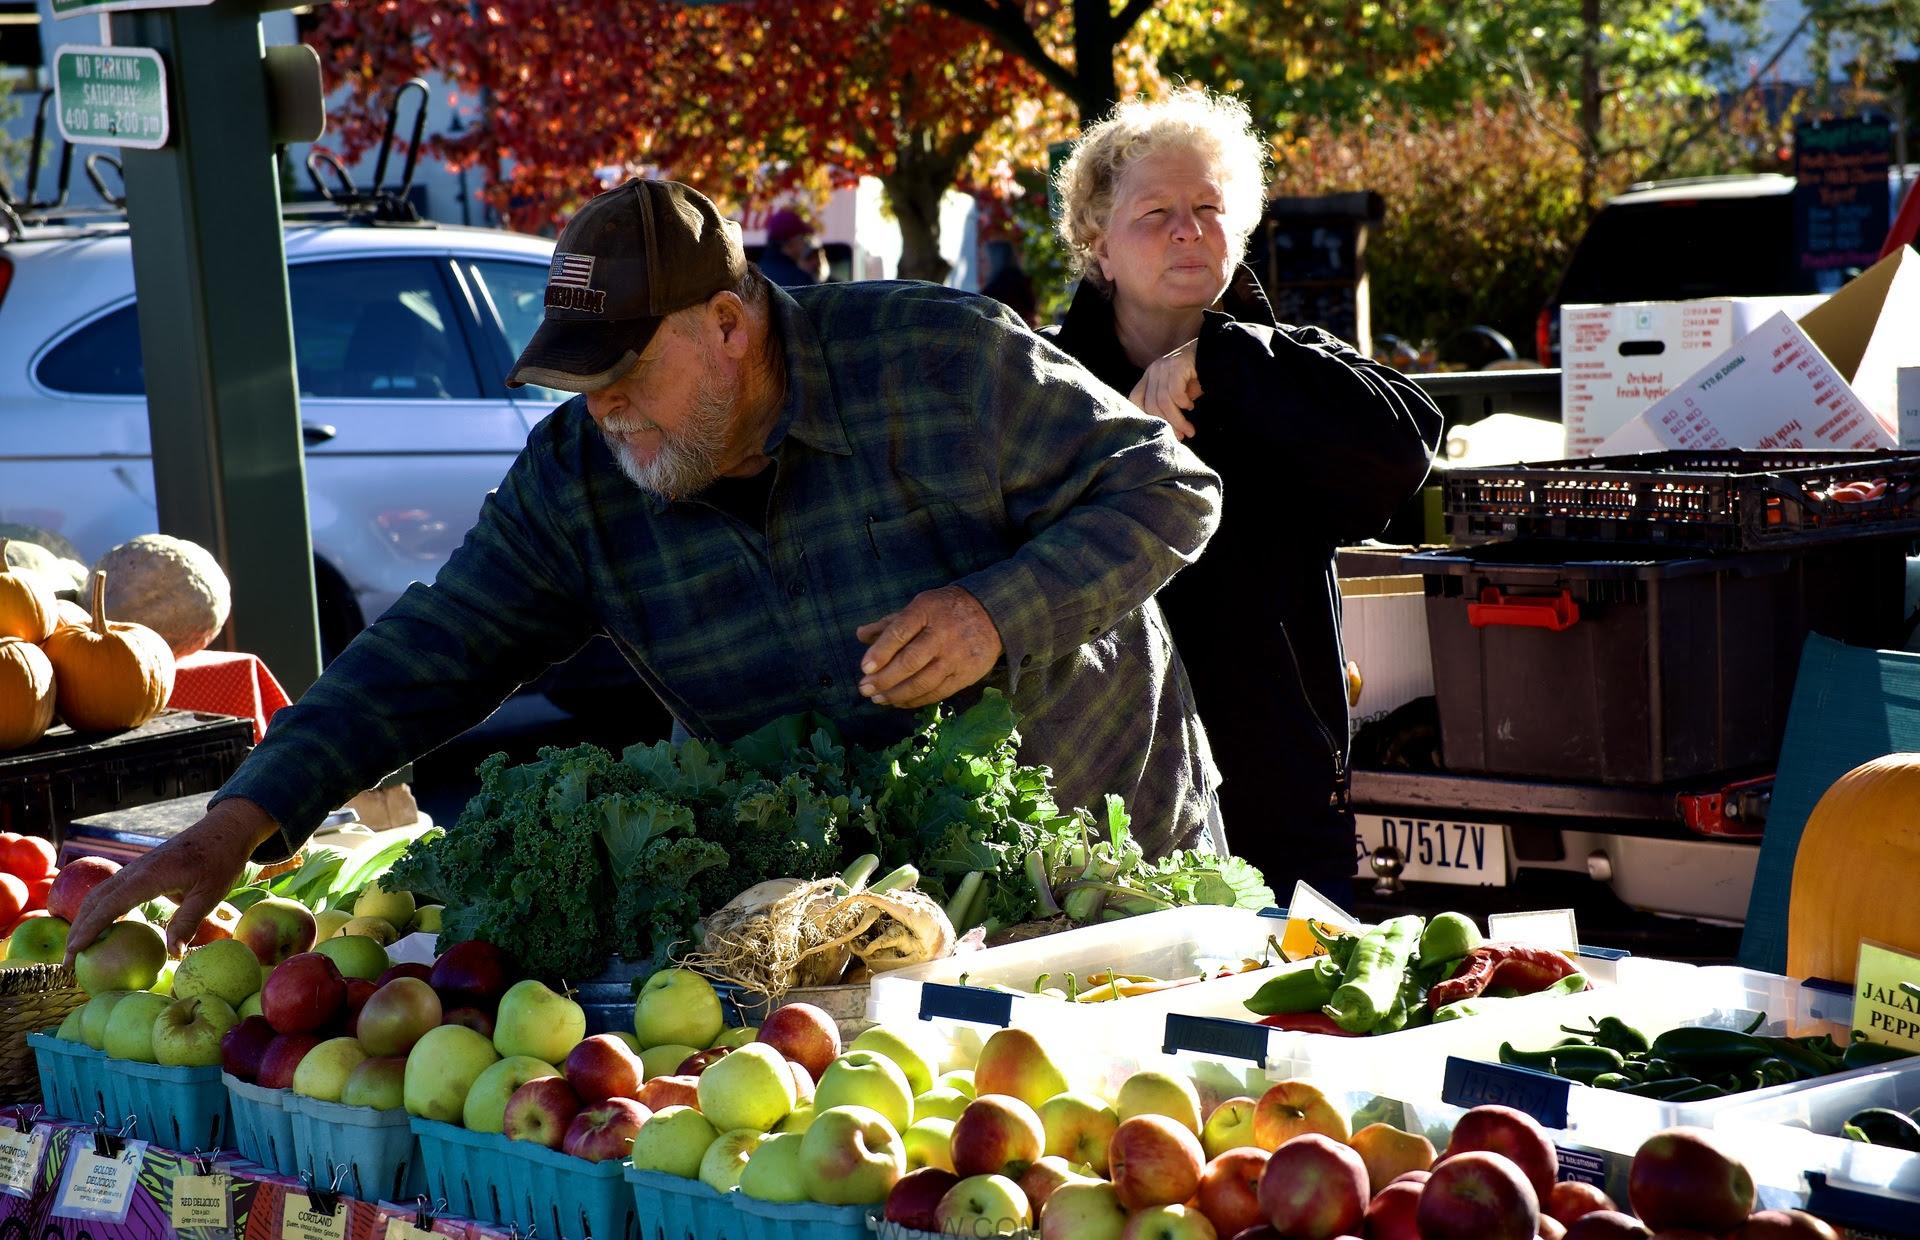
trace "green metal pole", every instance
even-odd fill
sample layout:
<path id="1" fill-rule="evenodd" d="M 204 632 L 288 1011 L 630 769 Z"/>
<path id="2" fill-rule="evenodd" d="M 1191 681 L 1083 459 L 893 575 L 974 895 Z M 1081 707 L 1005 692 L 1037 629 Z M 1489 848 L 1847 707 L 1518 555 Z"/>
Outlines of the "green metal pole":
<path id="1" fill-rule="evenodd" d="M 319 651 L 312 558 L 279 193 L 270 124 L 258 0 L 218 0 L 205 7 L 135 11 L 112 16 L 114 44 L 156 48 L 167 62 L 173 137 L 164 150 L 123 152 L 159 518 L 162 531 L 200 543 L 215 552 L 233 581 L 233 609 L 226 642 L 260 657 L 292 697 L 297 697 L 319 674 Z"/>

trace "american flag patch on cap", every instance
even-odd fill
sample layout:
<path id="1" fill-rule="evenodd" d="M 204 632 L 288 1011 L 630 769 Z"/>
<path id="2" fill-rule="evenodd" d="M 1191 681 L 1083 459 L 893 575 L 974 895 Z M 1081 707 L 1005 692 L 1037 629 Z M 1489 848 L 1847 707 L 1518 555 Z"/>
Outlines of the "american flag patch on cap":
<path id="1" fill-rule="evenodd" d="M 589 289 L 594 265 L 594 258 L 589 255 L 565 253 L 556 253 L 550 268 L 550 283 L 563 286 L 584 289 Z"/>

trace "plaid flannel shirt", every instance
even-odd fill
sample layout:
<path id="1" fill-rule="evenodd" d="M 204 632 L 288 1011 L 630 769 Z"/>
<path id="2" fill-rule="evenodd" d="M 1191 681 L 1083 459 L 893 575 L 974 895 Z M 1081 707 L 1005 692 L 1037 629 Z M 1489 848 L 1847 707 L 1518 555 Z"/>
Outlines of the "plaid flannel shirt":
<path id="1" fill-rule="evenodd" d="M 635 487 L 621 472 L 579 397 L 542 421 L 465 540 L 431 584 L 415 584 L 330 665 L 299 702 L 277 714 L 264 740 L 216 796 L 250 798 L 282 824 L 261 858 L 289 855 L 334 805 L 483 719 L 520 685 L 605 632 L 691 734 L 729 741 L 780 715 L 810 709 L 838 721 L 850 741 L 880 746 L 909 731 L 913 715 L 860 697 L 856 627 L 893 612 L 926 589 L 958 583 L 984 604 L 1004 643 L 1002 662 L 952 704 L 964 708 L 987 685 L 1006 691 L 1021 718 L 1022 760 L 1052 767 L 1060 804 L 1095 806 L 1107 791 L 1126 797 L 1138 837 L 1151 854 L 1202 844 L 1216 774 L 1175 649 L 1152 594 L 1202 550 L 1218 519 L 1219 480 L 1169 432 L 988 299 L 917 284 L 840 284 L 771 294 L 771 318 L 784 348 L 787 388 L 771 451 L 777 465 L 764 534 L 698 498 L 670 503 Z"/>

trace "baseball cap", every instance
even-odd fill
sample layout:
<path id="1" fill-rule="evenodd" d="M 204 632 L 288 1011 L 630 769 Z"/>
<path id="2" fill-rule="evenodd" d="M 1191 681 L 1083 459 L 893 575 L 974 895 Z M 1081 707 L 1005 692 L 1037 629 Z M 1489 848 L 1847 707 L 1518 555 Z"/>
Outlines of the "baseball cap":
<path id="1" fill-rule="evenodd" d="M 507 378 L 510 388 L 530 383 L 575 393 L 594 390 L 618 379 L 634 364 L 667 314 L 700 303 L 740 282 L 748 268 L 737 223 L 722 218 L 712 201 L 687 185 L 657 180 L 631 180 L 586 202 L 571 218 L 558 238 L 546 288 L 544 317 Z"/>
<path id="2" fill-rule="evenodd" d="M 770 245 L 778 246 L 795 237 L 815 233 L 813 225 L 797 212 L 784 208 L 775 211 L 769 216 L 766 228 L 767 239 Z"/>

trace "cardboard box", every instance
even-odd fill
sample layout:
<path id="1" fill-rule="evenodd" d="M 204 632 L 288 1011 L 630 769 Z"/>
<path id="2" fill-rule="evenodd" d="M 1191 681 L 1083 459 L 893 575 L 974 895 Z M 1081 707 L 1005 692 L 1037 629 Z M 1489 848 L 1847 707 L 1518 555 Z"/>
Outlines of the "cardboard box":
<path id="1" fill-rule="evenodd" d="M 1410 700 L 1434 693 L 1432 665 L 1424 599 L 1424 577 L 1412 576 L 1342 578 L 1342 641 L 1346 659 L 1360 667 L 1362 690 L 1349 712 L 1350 736 L 1364 724 L 1379 719 Z"/>
<path id="2" fill-rule="evenodd" d="M 1565 457 L 1590 456 L 1608 437 L 1699 369 L 1702 364 L 1729 348 L 1772 315 L 1783 312 L 1796 319 L 1821 304 L 1822 296 L 1805 295 L 1786 297 L 1725 298 L 1687 301 L 1565 306 L 1561 311 L 1562 401 Z"/>
<path id="3" fill-rule="evenodd" d="M 1795 322 L 1785 313 L 1776 314 L 1607 439 L 1600 450 L 1607 455 L 1659 450 L 1893 448 L 1898 442 L 1899 406 L 1898 373 L 1902 365 L 1920 364 L 1920 256 L 1904 246 Z"/>

